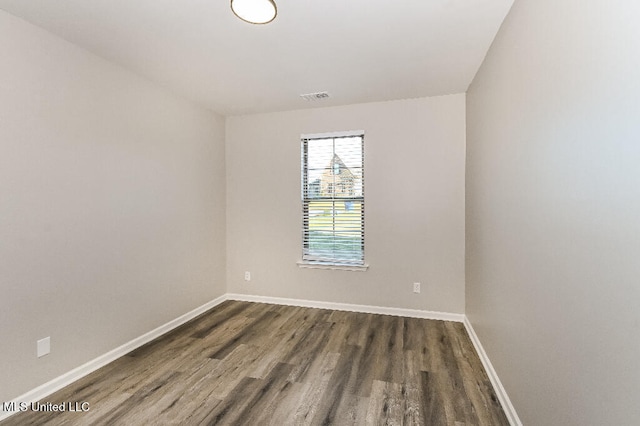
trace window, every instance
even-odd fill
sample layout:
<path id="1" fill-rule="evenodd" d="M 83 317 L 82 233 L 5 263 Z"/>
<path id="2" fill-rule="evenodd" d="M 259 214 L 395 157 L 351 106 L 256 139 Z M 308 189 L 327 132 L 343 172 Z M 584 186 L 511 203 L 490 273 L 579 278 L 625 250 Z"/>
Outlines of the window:
<path id="1" fill-rule="evenodd" d="M 301 266 L 305 265 L 345 267 L 347 269 L 362 269 L 364 264 L 364 132 L 350 132 L 341 134 L 307 135 L 302 137 L 302 190 L 303 212 L 303 253 Z"/>

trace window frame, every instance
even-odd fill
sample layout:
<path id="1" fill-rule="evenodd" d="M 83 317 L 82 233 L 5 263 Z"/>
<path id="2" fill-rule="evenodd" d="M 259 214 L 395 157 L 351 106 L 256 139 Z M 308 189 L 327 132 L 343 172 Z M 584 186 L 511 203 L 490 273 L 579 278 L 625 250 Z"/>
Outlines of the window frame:
<path id="1" fill-rule="evenodd" d="M 365 165 L 365 147 L 364 142 L 365 132 L 361 130 L 353 131 L 323 133 L 313 134 L 302 134 L 300 138 L 301 144 L 301 189 L 302 211 L 302 260 L 298 261 L 298 266 L 305 268 L 334 269 L 356 271 L 364 271 L 369 268 L 365 261 Z M 335 197 L 335 191 L 330 199 L 334 204 L 336 200 L 343 200 L 356 201 L 361 203 L 360 233 L 361 237 L 360 243 L 362 256 L 357 260 L 335 258 L 318 260 L 308 255 L 309 213 L 309 205 L 312 201 L 318 199 L 317 195 L 313 197 L 307 197 L 304 190 L 310 188 L 308 172 L 309 167 L 307 154 L 309 141 L 334 139 L 333 155 L 336 155 L 335 139 L 352 138 L 360 137 L 361 161 L 360 165 L 362 192 L 361 196 L 343 197 Z M 335 166 L 330 172 L 334 174 Z"/>

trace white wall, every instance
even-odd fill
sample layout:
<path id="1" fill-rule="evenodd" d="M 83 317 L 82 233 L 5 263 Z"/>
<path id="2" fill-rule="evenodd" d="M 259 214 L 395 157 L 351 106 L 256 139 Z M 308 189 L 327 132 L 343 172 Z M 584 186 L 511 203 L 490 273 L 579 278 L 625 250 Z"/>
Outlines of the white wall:
<path id="1" fill-rule="evenodd" d="M 516 0 L 467 96 L 467 313 L 521 418 L 525 425 L 639 425 L 640 418 L 640 229 L 640 6 L 635 2 L 616 0 Z"/>
<path id="2" fill-rule="evenodd" d="M 179 99 L 141 79 L 0 10 L 0 401 L 7 401 L 225 293 L 225 221 L 224 119 Z M 52 354 L 36 359 L 36 340 L 51 335 Z"/>
<path id="3" fill-rule="evenodd" d="M 226 128 L 227 194 L 227 283 L 229 292 L 255 295 L 461 313 L 464 309 L 464 211 L 465 95 L 439 97 L 234 117 L 227 118 Z M 301 259 L 301 197 L 300 134 L 365 130 L 366 261 L 371 267 L 365 272 L 300 269 L 295 262 Z M 422 294 L 411 293 L 413 281 L 422 281 Z M 252 272 L 252 281 L 244 282 L 244 271 Z"/>

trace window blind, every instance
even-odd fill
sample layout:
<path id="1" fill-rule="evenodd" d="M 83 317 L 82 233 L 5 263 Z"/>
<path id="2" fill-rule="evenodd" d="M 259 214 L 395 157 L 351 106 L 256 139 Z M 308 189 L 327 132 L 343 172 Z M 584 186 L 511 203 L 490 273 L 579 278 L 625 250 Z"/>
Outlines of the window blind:
<path id="1" fill-rule="evenodd" d="M 364 134 L 334 135 L 328 137 L 302 137 L 302 189 L 303 211 L 303 261 L 315 263 L 335 265 L 364 265 Z"/>

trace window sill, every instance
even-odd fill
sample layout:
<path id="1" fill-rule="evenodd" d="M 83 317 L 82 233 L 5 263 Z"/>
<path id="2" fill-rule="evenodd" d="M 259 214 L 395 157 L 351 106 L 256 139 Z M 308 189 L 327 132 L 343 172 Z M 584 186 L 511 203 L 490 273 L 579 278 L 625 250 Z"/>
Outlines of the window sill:
<path id="1" fill-rule="evenodd" d="M 297 264 L 300 268 L 317 269 L 337 270 L 354 271 L 366 271 L 369 266 L 368 264 L 360 265 L 338 264 L 320 263 L 316 262 L 298 261 Z"/>

